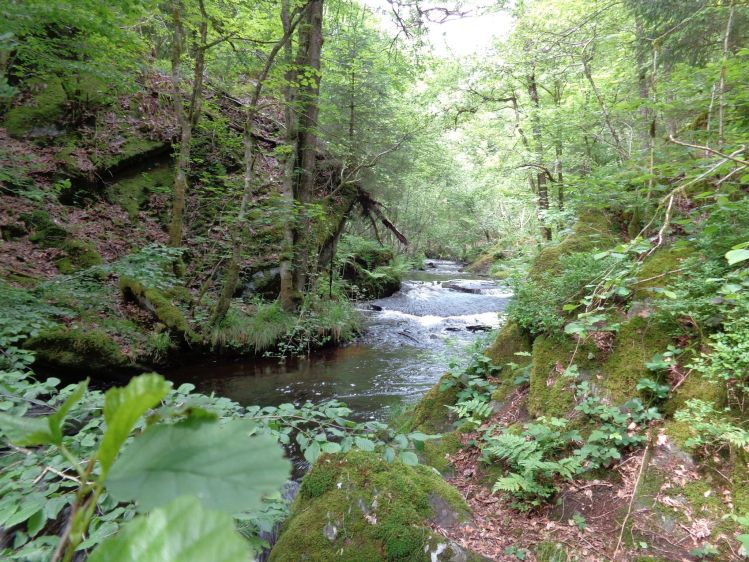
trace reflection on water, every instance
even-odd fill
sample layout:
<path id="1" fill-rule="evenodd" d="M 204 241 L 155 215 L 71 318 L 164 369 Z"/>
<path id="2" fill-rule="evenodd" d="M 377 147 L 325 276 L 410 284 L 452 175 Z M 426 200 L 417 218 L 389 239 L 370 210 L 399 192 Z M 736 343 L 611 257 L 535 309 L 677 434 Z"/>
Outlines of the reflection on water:
<path id="1" fill-rule="evenodd" d="M 321 352 L 309 359 L 288 362 L 284 364 L 269 360 L 216 361 L 183 367 L 168 376 L 176 382 L 192 382 L 203 392 L 226 396 L 242 404 L 277 405 L 286 402 L 315 401 L 334 398 L 344 401 L 353 409 L 358 419 L 384 419 L 392 409 L 416 400 L 435 384 L 447 367 L 449 357 L 476 339 L 481 329 L 498 327 L 500 320 L 498 313 L 503 311 L 510 294 L 492 282 L 459 273 L 460 264 L 434 260 L 435 267 L 426 272 L 415 272 L 403 283 L 402 290 L 391 297 L 363 304 L 360 308 L 366 317 L 367 332 L 353 345 Z"/>

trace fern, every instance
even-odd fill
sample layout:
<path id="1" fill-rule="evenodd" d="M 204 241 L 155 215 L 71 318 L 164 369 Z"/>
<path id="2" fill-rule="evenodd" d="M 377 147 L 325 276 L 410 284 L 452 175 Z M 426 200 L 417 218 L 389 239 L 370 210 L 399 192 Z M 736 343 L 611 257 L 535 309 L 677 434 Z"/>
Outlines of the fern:
<path id="1" fill-rule="evenodd" d="M 472 399 L 459 402 L 455 406 L 447 405 L 448 409 L 456 414 L 460 420 L 464 420 L 476 426 L 480 425 L 483 420 L 491 416 L 493 409 L 492 405 L 484 399 L 480 398 L 472 398 Z"/>

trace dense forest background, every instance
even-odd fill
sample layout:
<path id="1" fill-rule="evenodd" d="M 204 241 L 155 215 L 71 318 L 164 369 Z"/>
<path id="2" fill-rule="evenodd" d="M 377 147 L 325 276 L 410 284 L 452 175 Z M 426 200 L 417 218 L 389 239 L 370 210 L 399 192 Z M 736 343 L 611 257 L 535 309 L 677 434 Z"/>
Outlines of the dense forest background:
<path id="1" fill-rule="evenodd" d="M 241 560 L 269 545 L 266 534 L 290 513 L 279 491 L 290 471 L 278 441 L 314 464 L 271 559 L 361 559 L 414 560 L 437 551 L 437 536 L 493 559 L 742 559 L 747 545 L 746 395 L 749 372 L 749 154 L 749 6 L 739 0 L 517 0 L 485 4 L 319 0 L 0 0 L 0 426 L 8 446 L 0 452 L 0 549 L 13 560 L 174 560 L 164 553 L 193 548 L 191 561 L 224 544 L 227 560 Z M 425 258 L 459 259 L 473 271 L 506 282 L 514 294 L 506 322 L 490 350 L 477 352 L 468 367 L 446 376 L 414 411 L 395 421 L 358 423 L 339 402 L 252 409 L 169 385 L 159 374 L 130 376 L 204 355 L 297 357 L 354 339 L 363 327 L 354 303 L 395 293 L 405 272 L 425 266 Z M 322 500 L 343 511 L 330 483 L 348 473 L 353 490 L 370 486 L 369 465 L 381 487 L 414 507 L 410 512 L 398 504 L 344 536 L 323 529 L 309 542 Z M 519 532 L 533 520 L 538 527 L 573 480 L 579 489 L 616 488 L 598 503 L 616 516 L 563 511 L 569 534 L 533 541 Z M 441 24 L 499 13 L 509 22 L 484 49 L 458 56 L 433 48 Z M 471 510 L 487 526 L 463 536 L 437 533 L 426 496 L 434 489 L 458 512 Z M 33 372 L 68 380 L 124 378 L 128 386 L 90 390 Z M 418 462 L 443 468 L 445 454 L 466 479 L 445 483 Z M 504 497 L 508 526 L 500 531 L 482 506 Z M 642 514 L 657 504 L 668 508 L 657 525 Z M 213 466 L 191 481 L 174 475 L 196 466 Z M 162 542 L 162 555 L 136 553 L 148 541 Z M 171 442 L 185 445 L 164 459 L 155 453 Z M 207 550 L 177 542 L 203 534 Z M 166 480 L 197 499 L 163 492 Z M 164 479 L 147 480 L 156 465 Z"/>

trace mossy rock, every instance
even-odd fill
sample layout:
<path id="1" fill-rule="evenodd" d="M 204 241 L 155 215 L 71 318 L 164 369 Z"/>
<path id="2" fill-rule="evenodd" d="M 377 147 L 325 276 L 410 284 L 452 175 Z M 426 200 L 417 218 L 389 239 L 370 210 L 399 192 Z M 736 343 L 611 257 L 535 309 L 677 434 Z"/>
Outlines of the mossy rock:
<path id="1" fill-rule="evenodd" d="M 24 136 L 33 129 L 39 127 L 52 127 L 64 115 L 66 96 L 59 80 L 48 80 L 38 93 L 34 95 L 30 102 L 12 108 L 5 114 L 3 125 L 11 136 L 18 137 Z"/>
<path id="2" fill-rule="evenodd" d="M 137 302 L 140 307 L 148 311 L 169 330 L 176 333 L 184 334 L 189 331 L 189 326 L 183 313 L 172 302 L 170 298 L 156 288 L 148 288 L 138 281 L 128 277 L 121 277 L 119 283 L 123 296 L 127 300 L 131 300 Z"/>
<path id="3" fill-rule="evenodd" d="M 559 243 L 545 247 L 534 260 L 528 275 L 533 279 L 540 279 L 544 274 L 557 272 L 560 268 L 560 257 L 571 253 L 591 251 L 596 248 L 604 249 L 613 246 L 619 241 L 616 225 L 612 218 L 600 210 L 589 210 L 581 212 L 571 233 L 562 239 Z"/>
<path id="4" fill-rule="evenodd" d="M 515 373 L 508 363 L 513 363 L 522 369 L 531 363 L 530 353 L 532 349 L 532 339 L 515 321 L 508 321 L 499 331 L 496 338 L 485 352 L 495 365 L 503 367 L 500 373 L 500 382 L 492 395 L 492 400 L 501 403 L 515 388 L 514 380 Z M 526 353 L 529 355 L 516 355 L 519 353 Z"/>
<path id="5" fill-rule="evenodd" d="M 69 239 L 62 243 L 62 249 L 65 251 L 66 255 L 56 262 L 59 271 L 64 274 L 68 274 L 104 263 L 102 257 L 92 243 L 74 239 Z"/>
<path id="6" fill-rule="evenodd" d="M 29 240 L 34 243 L 44 248 L 48 248 L 52 247 L 61 248 L 70 235 L 66 229 L 54 222 L 46 211 L 40 210 L 29 213 L 24 213 L 20 215 L 21 219 L 28 228 L 32 231 Z"/>
<path id="7" fill-rule="evenodd" d="M 656 353 L 662 353 L 672 341 L 671 331 L 674 327 L 670 323 L 639 317 L 635 317 L 621 324 L 620 329 L 616 336 L 613 349 L 602 367 L 604 378 L 602 385 L 609 393 L 613 403 L 621 403 L 639 394 L 636 387 L 641 378 L 650 377 L 654 374 L 645 367 L 645 363 L 650 361 Z"/>
<path id="8" fill-rule="evenodd" d="M 463 447 L 458 432 L 444 434 L 440 439 L 425 441 L 424 448 L 420 453 L 420 457 L 423 463 L 433 467 L 443 474 L 451 472 L 452 466 L 446 457 L 459 451 Z"/>
<path id="9" fill-rule="evenodd" d="M 428 391 L 416 405 L 413 410 L 404 414 L 394 421 L 394 425 L 402 431 L 420 430 L 429 433 L 440 433 L 449 427 L 453 420 L 449 411 L 446 406 L 453 405 L 457 402 L 458 389 L 456 385 L 444 390 L 440 390 L 443 381 L 451 376 L 446 373 L 437 384 Z"/>
<path id="10" fill-rule="evenodd" d="M 106 191 L 108 199 L 113 203 L 118 204 L 127 211 L 131 219 L 137 218 L 140 210 L 145 204 L 150 194 L 155 193 L 170 193 L 173 186 L 174 178 L 174 172 L 171 166 L 164 165 L 138 174 L 134 176 L 120 180 L 107 187 Z"/>
<path id="11" fill-rule="evenodd" d="M 19 239 L 23 237 L 28 234 L 28 230 L 24 224 L 18 223 L 7 223 L 0 226 L 1 239 L 7 241 L 11 241 Z"/>
<path id="12" fill-rule="evenodd" d="M 531 363 L 530 384 L 528 399 L 528 411 L 535 416 L 544 416 L 565 417 L 573 410 L 575 403 L 575 380 L 564 377 L 562 373 L 569 365 L 574 353 L 574 362 L 582 374 L 596 367 L 596 349 L 588 343 L 579 345 L 569 337 L 561 336 L 538 336 L 533 343 Z"/>
<path id="13" fill-rule="evenodd" d="M 127 137 L 121 147 L 117 154 L 105 153 L 96 155 L 92 155 L 91 159 L 98 170 L 114 170 L 123 169 L 127 166 L 134 164 L 159 155 L 168 150 L 168 145 L 163 142 L 146 138 L 134 134 Z"/>
<path id="14" fill-rule="evenodd" d="M 444 526 L 461 524 L 469 515 L 468 507 L 458 492 L 447 484 L 433 469 L 425 466 L 407 466 L 399 462 L 387 463 L 377 454 L 354 451 L 345 454 L 323 455 L 304 479 L 290 516 L 270 555 L 271 562 L 299 561 L 320 562 L 333 560 L 357 562 L 394 561 L 421 561 L 458 559 L 458 547 L 433 534 L 428 525 L 432 521 Z M 479 560 L 464 553 L 467 560 Z"/>
<path id="15" fill-rule="evenodd" d="M 666 274 L 681 268 L 684 260 L 694 255 L 694 249 L 687 245 L 680 245 L 661 248 L 645 259 L 637 276 L 638 280 L 633 295 L 634 299 L 640 299 L 660 296 L 652 290 L 665 287 L 674 277 Z"/>
<path id="16" fill-rule="evenodd" d="M 24 347 L 35 352 L 37 363 L 67 370 L 77 370 L 83 372 L 103 372 L 109 370 L 128 366 L 129 360 L 122 352 L 119 347 L 105 331 L 98 329 L 68 328 L 58 327 L 44 332 L 26 341 Z"/>

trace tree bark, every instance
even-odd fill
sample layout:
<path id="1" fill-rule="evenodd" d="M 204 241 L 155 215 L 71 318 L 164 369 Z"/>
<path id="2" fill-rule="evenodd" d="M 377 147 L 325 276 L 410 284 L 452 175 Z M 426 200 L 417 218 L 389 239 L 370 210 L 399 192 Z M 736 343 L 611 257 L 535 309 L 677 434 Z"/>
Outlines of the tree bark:
<path id="1" fill-rule="evenodd" d="M 294 270 L 294 285 L 297 292 L 304 294 L 307 289 L 310 271 L 310 253 L 315 250 L 312 239 L 311 222 L 306 209 L 313 199 L 316 175 L 317 135 L 316 129 L 318 124 L 322 38 L 323 0 L 311 0 L 303 22 L 299 29 L 298 68 L 304 68 L 309 77 L 298 91 L 298 100 L 300 109 L 299 128 L 297 147 L 298 174 L 294 198 L 299 202 L 301 215 L 294 240 L 295 257 Z"/>
<path id="2" fill-rule="evenodd" d="M 538 88 L 534 69 L 527 76 L 527 87 L 529 96 L 533 107 L 531 116 L 532 122 L 532 132 L 534 140 L 536 155 L 536 161 L 537 165 L 543 168 L 543 144 L 540 115 L 540 101 L 538 92 Z M 551 230 L 545 223 L 545 212 L 549 210 L 549 205 L 548 190 L 546 182 L 546 172 L 541 169 L 536 176 L 536 184 L 538 199 L 539 221 L 541 225 L 541 234 L 545 240 L 551 240 L 552 236 Z"/>
<path id="3" fill-rule="evenodd" d="M 719 89 L 718 121 L 719 133 L 718 150 L 722 150 L 725 144 L 725 95 L 726 81 L 727 65 L 730 43 L 730 37 L 736 8 L 734 0 L 732 0 L 726 27 L 723 44 L 723 52 L 720 71 Z"/>
<path id="4" fill-rule="evenodd" d="M 200 0 L 201 20 L 199 26 L 199 42 L 196 51 L 191 97 L 189 107 L 185 109 L 181 89 L 182 79 L 180 65 L 183 48 L 184 32 L 181 14 L 182 7 L 179 0 L 172 2 L 172 17 L 174 28 L 171 65 L 174 94 L 174 108 L 180 130 L 180 142 L 175 171 L 171 220 L 169 228 L 169 246 L 182 246 L 185 205 L 188 186 L 187 176 L 189 171 L 193 128 L 197 125 L 200 115 L 202 104 L 203 78 L 205 63 L 205 53 L 207 41 L 208 20 L 203 1 Z"/>
<path id="5" fill-rule="evenodd" d="M 285 104 L 284 111 L 286 152 L 283 164 L 284 173 L 281 188 L 281 199 L 286 218 L 284 222 L 283 245 L 281 252 L 280 267 L 280 285 L 279 300 L 284 311 L 291 312 L 298 308 L 302 295 L 295 290 L 293 267 L 295 247 L 294 187 L 296 180 L 295 173 L 297 153 L 297 140 L 298 131 L 297 118 L 294 106 L 295 98 L 295 90 L 293 84 L 297 74 L 294 64 L 292 49 L 292 40 L 285 42 L 284 49 L 285 61 L 288 66 L 283 91 Z M 289 10 L 290 0 L 283 0 L 281 17 L 284 33 L 290 35 L 292 31 Z"/>
<path id="6" fill-rule="evenodd" d="M 231 301 L 238 285 L 241 261 L 241 253 L 244 229 L 248 211 L 254 191 L 253 186 L 255 182 L 254 169 L 256 154 L 256 140 L 252 129 L 258 113 L 258 107 L 263 87 L 278 54 L 290 39 L 302 16 L 296 17 L 284 31 L 283 35 L 274 45 L 268 55 L 264 66 L 256 80 L 256 84 L 250 101 L 245 112 L 245 121 L 243 138 L 244 152 L 243 160 L 245 168 L 243 184 L 243 192 L 238 215 L 235 223 L 232 228 L 232 252 L 218 301 L 211 320 L 214 325 L 223 320 L 230 307 Z M 294 13 L 299 15 L 299 10 Z"/>

